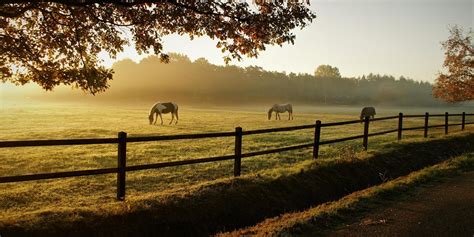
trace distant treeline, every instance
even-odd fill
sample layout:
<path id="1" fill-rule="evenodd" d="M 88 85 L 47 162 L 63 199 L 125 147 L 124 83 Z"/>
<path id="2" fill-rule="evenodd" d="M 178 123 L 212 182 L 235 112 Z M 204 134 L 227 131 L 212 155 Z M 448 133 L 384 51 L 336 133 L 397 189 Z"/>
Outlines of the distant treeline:
<path id="1" fill-rule="evenodd" d="M 252 66 L 244 68 L 235 66 L 220 66 L 211 64 L 205 59 L 199 59 L 192 61 L 186 56 L 172 53 L 170 63 L 166 64 L 160 62 L 159 58 L 152 56 L 144 59 L 138 64 L 130 60 L 123 60 L 115 63 L 113 67 L 115 74 L 108 91 L 96 96 L 94 100 L 139 102 L 154 101 L 176 101 L 180 103 L 205 104 L 239 104 L 262 103 L 283 103 L 287 102 L 307 104 L 356 105 L 369 105 L 427 106 L 442 105 L 442 103 L 433 98 L 431 92 L 432 84 L 425 82 L 420 82 L 402 77 L 397 79 L 392 76 L 370 74 L 356 78 L 326 77 L 320 77 L 305 73 L 301 74 L 267 71 L 260 67 Z M 60 92 L 65 98 L 67 93 L 71 94 L 71 90 L 67 92 Z"/>

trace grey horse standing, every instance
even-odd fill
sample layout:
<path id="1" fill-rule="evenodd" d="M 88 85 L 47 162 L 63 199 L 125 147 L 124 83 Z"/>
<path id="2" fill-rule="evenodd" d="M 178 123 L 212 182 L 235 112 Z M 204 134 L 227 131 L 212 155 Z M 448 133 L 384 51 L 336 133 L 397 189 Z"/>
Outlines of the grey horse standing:
<path id="1" fill-rule="evenodd" d="M 373 119 L 376 113 L 375 108 L 373 107 L 364 107 L 361 112 L 360 118 L 361 122 L 366 118 L 364 117 L 369 117 L 369 119 L 371 118 Z"/>
<path id="2" fill-rule="evenodd" d="M 292 105 L 290 104 L 275 104 L 269 109 L 268 114 L 268 120 L 270 120 L 273 112 L 275 112 L 275 120 L 279 119 L 281 120 L 280 116 L 279 114 L 281 113 L 288 112 L 289 114 L 288 120 L 293 120 L 293 112 Z"/>

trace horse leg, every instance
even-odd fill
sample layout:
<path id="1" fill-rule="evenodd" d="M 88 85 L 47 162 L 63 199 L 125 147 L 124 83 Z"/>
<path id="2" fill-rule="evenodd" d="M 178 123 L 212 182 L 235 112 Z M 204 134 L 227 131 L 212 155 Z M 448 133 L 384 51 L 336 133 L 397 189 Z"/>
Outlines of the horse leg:
<path id="1" fill-rule="evenodd" d="M 288 120 L 290 120 L 291 114 L 291 112 L 288 112 Z"/>
<path id="2" fill-rule="evenodd" d="M 175 124 L 177 124 L 179 119 L 178 114 L 178 110 L 175 111 L 176 120 Z"/>
<path id="3" fill-rule="evenodd" d="M 161 113 L 158 113 L 160 117 L 161 123 L 161 125 L 163 125 L 163 121 Z"/>
<path id="4" fill-rule="evenodd" d="M 171 113 L 172 117 L 171 120 L 169 124 L 170 125 L 171 125 L 174 119 L 174 113 L 173 112 Z"/>

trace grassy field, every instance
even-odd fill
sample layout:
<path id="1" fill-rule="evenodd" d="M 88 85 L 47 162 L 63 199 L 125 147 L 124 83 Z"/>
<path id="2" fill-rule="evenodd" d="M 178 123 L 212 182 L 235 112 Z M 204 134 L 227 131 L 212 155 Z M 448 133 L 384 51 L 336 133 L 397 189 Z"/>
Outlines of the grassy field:
<path id="1" fill-rule="evenodd" d="M 228 236 L 326 236 L 337 228 L 343 229 L 356 220 L 363 216 L 376 212 L 376 210 L 387 206 L 393 205 L 394 201 L 409 200 L 409 197 L 414 195 L 424 189 L 430 188 L 436 183 L 462 174 L 474 170 L 474 153 L 468 153 L 466 154 L 452 158 L 439 164 L 428 167 L 390 181 L 359 191 L 355 192 L 336 201 L 325 203 L 306 210 L 301 212 L 288 213 L 277 217 L 268 219 L 254 226 L 231 232 L 218 234 L 219 237 Z M 425 214 L 435 219 L 440 217 L 433 216 L 434 214 L 424 210 L 421 215 Z M 411 215 L 420 215 L 416 210 L 410 210 Z M 392 222 L 391 218 L 397 218 L 388 216 L 384 220 L 388 220 Z M 360 233 L 351 234 L 357 237 Z M 380 228 L 376 233 L 381 234 Z M 401 233 L 390 233 L 396 235 Z"/>
<path id="2" fill-rule="evenodd" d="M 101 106 L 69 105 L 3 104 L 0 113 L 0 140 L 60 139 L 67 138 L 95 138 L 116 137 L 119 131 L 126 131 L 129 137 L 153 135 L 232 131 L 239 125 L 245 130 L 312 124 L 318 119 L 324 122 L 351 120 L 358 117 L 358 108 L 341 107 L 337 108 L 295 107 L 295 120 L 268 121 L 266 117 L 266 107 L 238 108 L 234 107 L 220 108 L 200 108 L 180 106 L 180 120 L 178 125 L 149 126 L 147 119 L 149 106 Z M 13 220 L 40 213 L 74 209 L 78 207 L 105 208 L 115 205 L 115 175 L 99 175 L 95 176 L 5 184 L 0 184 L 0 220 Z M 116 167 L 117 153 L 116 145 L 86 145 L 77 146 L 2 148 L 0 154 L 0 176 L 6 176 L 53 172 Z M 190 185 L 232 177 L 233 161 L 225 161 L 212 163 L 134 172 L 127 173 L 127 198 L 143 198 L 156 193 L 185 193 Z M 221 138 L 159 142 L 149 142 L 128 144 L 128 165 L 144 164 L 233 154 L 234 138 Z M 242 161 L 242 174 L 259 174 L 255 177 L 271 178 L 299 164 L 310 162 L 311 149 L 248 158 Z M 247 136 L 243 138 L 243 152 L 247 152 L 311 142 L 313 138 L 313 129 L 299 131 Z M 360 141 L 351 141 L 320 148 L 320 159 L 332 159 L 352 153 L 364 155 Z M 363 126 L 359 124 L 330 128 L 322 128 L 322 140 L 352 135 L 362 134 Z M 369 152 L 380 149 L 389 149 L 389 144 L 396 142 L 396 133 L 369 139 Z M 395 115 L 402 111 L 408 114 L 437 113 L 445 111 L 426 110 L 421 109 L 408 111 L 400 109 L 378 109 L 378 116 Z M 370 132 L 396 128 L 397 120 L 371 123 Z M 420 126 L 424 121 L 417 119 L 409 119 L 404 122 L 405 126 Z M 406 139 L 420 137 L 422 130 L 403 133 Z M 440 136 L 443 129 L 433 129 L 429 136 Z M 443 124 L 443 119 L 436 119 L 432 123 Z M 164 115 L 165 125 L 169 120 L 171 115 Z M 458 127 L 451 127 L 451 131 L 460 131 Z M 461 112 L 462 108 L 448 112 Z"/>

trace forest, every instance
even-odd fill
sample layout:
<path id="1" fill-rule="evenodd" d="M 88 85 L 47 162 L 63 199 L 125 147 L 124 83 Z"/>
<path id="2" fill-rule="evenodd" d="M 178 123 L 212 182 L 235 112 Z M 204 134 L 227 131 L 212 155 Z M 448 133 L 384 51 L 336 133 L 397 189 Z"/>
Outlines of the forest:
<path id="1" fill-rule="evenodd" d="M 386 75 L 370 74 L 355 78 L 333 77 L 322 77 L 309 74 L 301 74 L 267 71 L 260 67 L 252 66 L 244 68 L 230 65 L 224 66 L 213 65 L 203 58 L 192 61 L 185 55 L 175 54 L 170 54 L 170 64 L 160 63 L 159 57 L 151 56 L 144 59 L 138 64 L 130 60 L 123 60 L 114 64 L 115 78 L 111 83 L 111 87 L 109 91 L 99 97 L 119 99 L 126 97 L 136 100 L 169 100 L 184 101 L 190 103 L 223 104 L 279 103 L 290 102 L 294 103 L 344 105 L 371 104 L 378 104 L 404 106 L 408 105 L 427 106 L 439 105 L 444 104 L 433 98 L 431 93 L 432 87 L 431 83 L 415 81 L 404 77 L 396 78 Z"/>
<path id="2" fill-rule="evenodd" d="M 170 53 L 170 63 L 162 63 L 159 57 L 150 56 L 137 63 L 129 59 L 118 61 L 112 66 L 115 74 L 108 90 L 93 96 L 84 94 L 78 90 L 59 88 L 51 92 L 42 93 L 28 96 L 32 98 L 68 101 L 83 100 L 103 102 L 137 102 L 150 103 L 150 101 L 174 101 L 178 103 L 214 105 L 228 105 L 278 103 L 295 103 L 311 105 L 319 104 L 338 105 L 368 105 L 419 106 L 438 106 L 446 104 L 432 97 L 432 84 L 403 77 L 398 78 L 388 75 L 370 74 L 357 77 L 323 76 L 317 76 L 306 73 L 289 73 L 273 71 L 268 71 L 258 66 L 241 67 L 230 65 L 223 66 L 210 64 L 206 59 L 202 58 L 192 61 L 186 56 L 181 54 Z"/>

